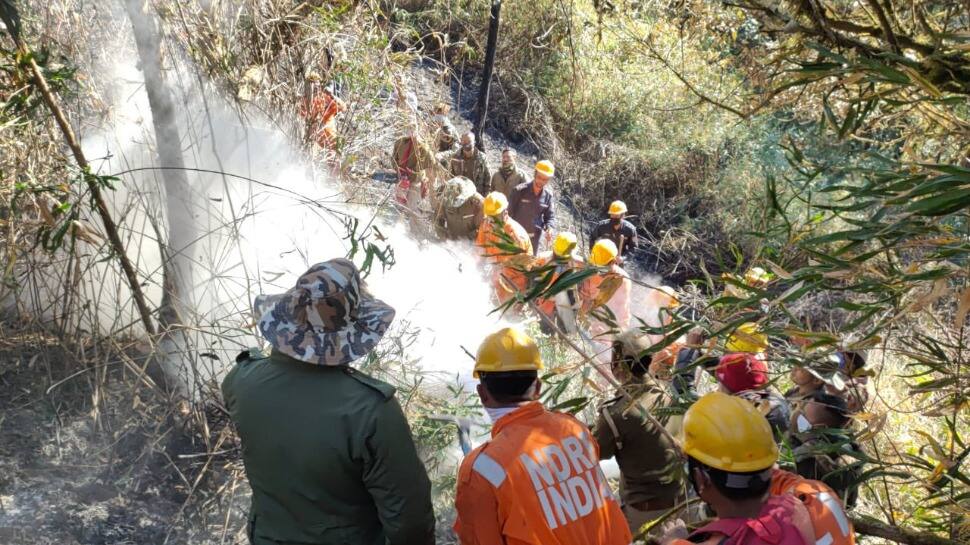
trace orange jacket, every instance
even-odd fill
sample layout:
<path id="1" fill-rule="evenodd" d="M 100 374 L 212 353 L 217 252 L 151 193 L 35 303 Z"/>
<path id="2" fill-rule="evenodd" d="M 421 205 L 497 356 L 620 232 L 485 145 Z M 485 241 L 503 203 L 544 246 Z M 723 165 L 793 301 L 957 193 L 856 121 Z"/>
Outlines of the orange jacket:
<path id="1" fill-rule="evenodd" d="M 313 97 L 308 106 L 303 109 L 302 115 L 308 119 L 312 128 L 316 131 L 317 143 L 322 147 L 330 147 L 336 134 L 336 115 L 346 108 L 345 104 L 340 98 L 332 96 L 326 93 L 320 93 Z"/>
<path id="2" fill-rule="evenodd" d="M 463 461 L 459 470 L 456 497 L 457 518 L 454 527 L 462 545 L 629 545 L 631 534 L 619 505 L 598 465 L 599 453 L 587 427 L 571 416 L 548 411 L 539 402 L 532 402 L 499 419 L 492 428 L 492 439 L 470 453 Z"/>
<path id="3" fill-rule="evenodd" d="M 818 481 L 806 479 L 796 474 L 777 469 L 773 473 L 770 491 L 772 495 L 792 494 L 804 504 L 808 510 L 815 530 L 816 545 L 855 545 L 854 530 L 839 498 L 835 492 L 826 485 Z"/>
<path id="4" fill-rule="evenodd" d="M 618 328 L 621 332 L 628 329 L 631 323 L 631 308 L 630 304 L 632 289 L 632 282 L 627 272 L 615 263 L 610 266 L 611 271 L 605 275 L 595 275 L 589 278 L 589 289 L 592 296 L 590 300 L 592 302 L 601 298 L 600 290 L 602 286 L 615 285 L 615 282 L 605 282 L 608 278 L 620 280 L 619 287 L 610 295 L 605 304 L 615 316 Z M 594 335 L 600 335 L 609 330 L 608 326 L 598 320 L 594 319 L 590 329 Z"/>
<path id="5" fill-rule="evenodd" d="M 579 310 L 579 305 L 591 299 L 594 294 L 588 279 L 581 282 L 576 286 L 570 288 L 578 299 L 576 309 Z M 554 298 L 547 299 L 543 298 L 536 301 L 537 306 L 542 313 L 550 317 L 554 317 L 556 310 L 556 302 Z M 546 266 L 553 262 L 554 257 L 552 252 L 545 252 L 537 257 L 535 268 L 541 268 Z M 583 265 L 583 260 L 573 258 L 564 263 L 564 270 L 568 268 L 575 270 L 581 269 Z M 553 274 L 551 282 L 555 282 L 561 274 L 561 272 Z"/>
<path id="6" fill-rule="evenodd" d="M 483 222 L 480 227 L 474 244 L 482 248 L 483 254 L 491 263 L 501 263 L 512 257 L 511 255 L 499 255 L 507 252 L 494 245 L 505 242 L 493 231 L 497 224 L 490 219 Z M 502 229 L 525 254 L 532 255 L 532 246 L 530 237 L 523 227 L 512 218 L 508 218 L 503 223 Z"/>
<path id="7" fill-rule="evenodd" d="M 493 232 L 496 226 L 495 222 L 485 219 L 479 228 L 475 243 L 481 249 L 487 262 L 492 264 L 491 275 L 496 295 L 500 303 L 507 301 L 518 291 L 526 291 L 528 280 L 525 274 L 511 266 L 515 264 L 522 268 L 532 257 L 532 245 L 529 236 L 519 223 L 509 217 L 503 224 L 502 230 L 511 237 L 517 247 L 521 249 L 524 253 L 516 255 L 504 255 L 506 251 L 494 245 L 505 242 L 498 235 Z M 507 266 L 498 266 L 505 263 Z"/>

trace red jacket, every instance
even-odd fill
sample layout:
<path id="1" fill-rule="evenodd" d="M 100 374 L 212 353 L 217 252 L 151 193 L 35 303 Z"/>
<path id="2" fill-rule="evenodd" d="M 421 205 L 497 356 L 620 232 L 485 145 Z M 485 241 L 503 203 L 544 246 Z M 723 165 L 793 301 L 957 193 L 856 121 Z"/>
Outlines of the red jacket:
<path id="1" fill-rule="evenodd" d="M 670 545 L 694 545 L 698 544 L 737 545 L 815 545 L 810 517 L 804 505 L 791 495 L 770 496 L 763 506 L 758 516 L 750 519 L 740 518 L 717 519 L 692 533 L 688 540 L 675 539 Z"/>
<path id="2" fill-rule="evenodd" d="M 598 465 L 599 453 L 587 427 L 571 416 L 546 410 L 539 402 L 532 402 L 499 419 L 493 427 L 491 440 L 473 451 L 463 460 L 458 476 L 456 499 L 457 518 L 454 528 L 462 545 L 629 545 L 631 535 L 619 505 Z"/>

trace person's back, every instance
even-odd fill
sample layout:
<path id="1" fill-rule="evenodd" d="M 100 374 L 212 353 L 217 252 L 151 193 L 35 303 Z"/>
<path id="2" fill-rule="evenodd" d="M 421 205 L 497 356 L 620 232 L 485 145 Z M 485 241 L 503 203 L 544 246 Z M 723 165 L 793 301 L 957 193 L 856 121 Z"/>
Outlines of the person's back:
<path id="1" fill-rule="evenodd" d="M 598 453 L 587 428 L 573 417 L 547 410 L 536 402 L 521 407 L 499 420 L 493 428 L 493 439 L 468 455 L 459 472 L 459 493 L 456 498 L 456 507 L 464 513 L 456 529 L 463 543 L 492 543 L 548 545 L 600 545 L 629 543 L 629 536 L 618 505 L 598 464 Z M 501 541 L 486 540 L 487 535 L 474 535 L 479 522 L 475 514 L 496 516 L 484 499 L 490 496 L 505 509 L 498 509 Z"/>
<path id="2" fill-rule="evenodd" d="M 591 296 L 585 306 L 584 311 L 591 312 L 605 306 L 613 317 L 617 329 L 621 331 L 630 327 L 632 318 L 630 305 L 632 292 L 632 282 L 627 272 L 615 262 L 609 262 L 604 265 L 597 265 L 591 254 L 591 264 L 610 268 L 608 273 L 591 276 L 589 280 L 589 290 Z M 594 316 L 590 329 L 591 333 L 595 336 L 599 336 L 610 330 L 610 325 Z"/>
<path id="3" fill-rule="evenodd" d="M 455 240 L 461 239 L 474 240 L 483 221 L 483 211 L 484 197 L 475 190 L 474 183 L 466 178 L 455 177 L 439 185 L 436 194 L 437 207 L 435 213 L 434 221 L 439 234 L 443 238 Z"/>
<path id="4" fill-rule="evenodd" d="M 479 228 L 476 238 L 476 245 L 480 247 L 483 255 L 488 258 L 489 263 L 501 263 L 510 259 L 514 255 L 509 255 L 508 251 L 498 246 L 510 244 L 504 239 L 497 232 L 503 232 L 510 238 L 513 244 L 525 254 L 531 256 L 532 252 L 532 246 L 529 238 L 523 227 L 512 219 L 507 216 L 500 221 L 492 220 L 483 222 Z"/>
<path id="5" fill-rule="evenodd" d="M 295 286 L 283 294 L 256 297 L 259 332 L 274 349 L 270 358 L 251 350 L 241 354 L 221 385 L 225 404 L 239 435 L 246 474 L 252 489 L 248 534 L 252 545 L 356 543 L 365 545 L 430 544 L 434 539 L 434 519 L 430 497 L 430 484 L 411 437 L 409 426 L 390 386 L 352 369 L 349 364 L 372 351 L 394 319 L 394 309 L 368 292 L 355 264 L 343 258 L 316 264 L 298 278 Z"/>
<path id="6" fill-rule="evenodd" d="M 716 520 L 691 533 L 687 539 L 674 540 L 665 545 L 817 545 L 812 537 L 811 521 L 807 509 L 792 496 L 776 496 L 768 499 L 764 504 L 758 516 L 751 518 L 725 518 Z"/>
<path id="7" fill-rule="evenodd" d="M 480 194 L 476 193 L 461 205 L 455 209 L 447 207 L 443 210 L 446 229 L 446 239 L 461 239 L 474 240 L 483 221 L 482 206 L 484 199 Z"/>
<path id="8" fill-rule="evenodd" d="M 267 358 L 244 358 L 227 376 L 223 385 L 225 401 L 242 441 L 244 462 L 253 492 L 252 507 L 253 542 L 347 543 L 418 543 L 434 523 L 426 517 L 430 510 L 429 483 L 424 472 L 413 472 L 421 464 L 413 447 L 406 420 L 390 386 L 347 367 L 313 366 L 276 353 Z M 390 518 L 375 503 L 375 496 L 383 496 L 400 511 Z M 402 527 L 384 527 L 410 518 L 412 522 Z M 401 485 L 398 489 L 389 488 L 389 476 Z M 406 479 L 394 472 L 408 472 Z"/>
<path id="9" fill-rule="evenodd" d="M 716 519 L 688 536 L 683 522 L 668 529 L 662 541 L 663 545 L 688 545 L 692 543 L 715 545 L 822 545 L 815 538 L 815 529 L 809 507 L 792 494 L 776 494 L 773 489 L 775 472 L 774 467 L 778 460 L 779 450 L 773 439 L 770 426 L 764 416 L 748 402 L 722 392 L 712 392 L 700 398 L 685 413 L 681 443 L 688 465 L 687 474 L 696 493 L 716 515 Z"/>
<path id="10" fill-rule="evenodd" d="M 635 328 L 619 334 L 614 342 L 610 364 L 613 376 L 633 398 L 632 402 L 622 394 L 602 406 L 593 433 L 598 445 L 601 459 L 615 457 L 621 473 L 620 493 L 624 512 L 633 533 L 678 503 L 682 495 L 682 482 L 680 478 L 678 447 L 668 439 L 681 433 L 682 418 L 678 415 L 664 415 L 663 411 L 672 405 L 672 400 L 663 387 L 648 374 L 651 356 L 646 353 L 652 344 L 650 337 Z M 665 429 L 659 428 L 653 420 L 642 414 L 641 409 L 653 416 Z"/>
<path id="11" fill-rule="evenodd" d="M 619 507 L 598 464 L 598 451 L 586 426 L 571 416 L 547 410 L 540 404 L 541 384 L 538 373 L 543 367 L 538 347 L 533 339 L 517 328 L 504 328 L 486 337 L 478 350 L 473 376 L 480 380 L 476 390 L 493 424 L 490 440 L 470 453 L 462 462 L 458 475 L 455 504 L 457 516 L 454 528 L 461 545 L 629 545 L 631 538 Z"/>

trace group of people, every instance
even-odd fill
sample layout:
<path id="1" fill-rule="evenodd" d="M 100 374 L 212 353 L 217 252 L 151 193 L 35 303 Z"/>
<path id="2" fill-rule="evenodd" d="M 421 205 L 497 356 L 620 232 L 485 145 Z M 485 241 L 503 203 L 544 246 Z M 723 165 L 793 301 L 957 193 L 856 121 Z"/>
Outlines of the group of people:
<path id="1" fill-rule="evenodd" d="M 482 407 L 492 423 L 491 437 L 464 457 L 457 472 L 454 532 L 463 545 L 626 545 L 646 535 L 664 545 L 710 544 L 715 545 L 853 545 L 855 536 L 843 504 L 852 488 L 826 484 L 823 466 L 786 471 L 778 467 L 780 431 L 758 391 L 767 386 L 767 338 L 751 323 L 733 332 L 721 355 L 694 330 L 674 351 L 650 353 L 656 338 L 634 327 L 613 338 L 610 368 L 619 386 L 618 397 L 602 406 L 591 427 L 572 415 L 548 409 L 541 403 L 543 360 L 535 340 L 518 327 L 506 327 L 483 337 L 472 370 Z M 394 318 L 394 309 L 370 294 L 351 260 L 337 259 L 314 265 L 284 294 L 257 298 L 258 329 L 273 350 L 267 356 L 254 349 L 241 353 L 222 385 L 225 405 L 241 439 L 243 462 L 253 492 L 248 531 L 252 544 L 431 544 L 436 540 L 430 483 L 393 387 L 357 370 L 353 364 L 371 353 Z M 786 396 L 795 406 L 783 428 L 799 435 L 847 424 L 852 409 L 846 399 L 849 383 L 857 382 L 864 359 L 859 352 L 841 352 L 833 356 L 831 372 L 809 364 L 791 373 L 796 387 Z M 615 456 L 621 471 L 619 494 L 614 493 L 598 462 Z M 719 389 L 698 397 L 692 393 L 706 370 L 717 380 Z M 684 399 L 695 400 L 682 417 L 669 409 Z M 663 525 L 643 526 L 680 507 L 680 513 Z M 698 526 L 688 531 L 684 520 Z"/>
<path id="2" fill-rule="evenodd" d="M 849 440 L 854 413 L 867 404 L 865 354 L 850 350 L 815 356 L 802 339 L 788 339 L 806 352 L 805 364 L 790 371 L 793 388 L 782 395 L 771 386 L 768 338 L 754 322 L 740 325 L 719 349 L 698 328 L 673 343 L 631 325 L 631 280 L 622 263 L 639 245 L 624 202 L 615 200 L 590 234 L 589 262 L 595 274 L 535 303 L 545 329 L 573 335 L 589 322 L 589 335 L 609 339 L 608 366 L 618 387 L 616 397 L 600 406 L 588 423 L 542 405 L 542 358 L 535 340 L 519 328 L 506 327 L 483 337 L 472 371 L 481 405 L 492 424 L 490 438 L 464 457 L 456 474 L 454 534 L 463 545 L 624 545 L 645 537 L 665 545 L 855 545 L 854 531 L 845 510 L 856 502 L 860 447 Z M 253 348 L 240 354 L 221 385 L 226 408 L 237 429 L 252 496 L 247 532 L 253 545 L 316 544 L 433 544 L 436 538 L 430 481 L 393 387 L 356 369 L 354 363 L 369 357 L 395 317 L 394 309 L 369 293 L 356 266 L 347 259 L 336 259 L 311 266 L 285 294 L 256 298 L 257 328 L 271 347 L 269 355 Z M 549 187 L 556 169 L 549 160 L 538 161 L 530 179 L 516 167 L 514 150 L 503 150 L 501 167 L 492 174 L 471 133 L 457 137 L 443 106 L 435 109 L 435 153 L 444 154 L 451 179 L 433 189 L 434 223 L 444 238 L 470 240 L 478 247 L 500 303 L 587 266 L 574 233 L 555 230 L 554 200 Z M 428 186 L 416 177 L 418 142 L 412 136 L 394 143 L 399 176 L 409 183 L 406 200 L 428 198 Z M 303 114 L 321 125 L 320 146 L 333 147 L 333 118 L 343 105 L 326 88 Z M 726 284 L 735 296 L 746 287 L 764 287 L 770 275 L 756 268 Z M 619 490 L 615 493 L 600 468 L 600 460 L 615 458 L 620 470 Z M 657 287 L 653 302 L 671 312 L 679 305 L 673 288 Z M 779 468 L 779 445 L 791 446 L 795 461 L 794 472 Z M 672 409 L 687 400 L 692 403 L 682 416 Z M 713 391 L 700 395 L 706 381 L 717 384 Z"/>

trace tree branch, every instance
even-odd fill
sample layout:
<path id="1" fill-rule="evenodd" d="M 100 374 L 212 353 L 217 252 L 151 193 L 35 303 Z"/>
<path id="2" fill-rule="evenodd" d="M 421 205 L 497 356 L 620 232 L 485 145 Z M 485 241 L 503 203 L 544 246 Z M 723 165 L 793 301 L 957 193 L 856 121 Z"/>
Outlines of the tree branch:
<path id="1" fill-rule="evenodd" d="M 960 545 L 957 541 L 949 539 L 927 532 L 919 532 L 905 528 L 885 524 L 867 519 L 856 517 L 849 517 L 857 533 L 885 539 L 907 545 Z"/>
<path id="2" fill-rule="evenodd" d="M 117 258 L 132 293 L 133 299 L 146 332 L 150 337 L 156 335 L 156 329 L 135 268 L 126 253 L 124 244 L 120 236 L 115 222 L 111 215 L 98 183 L 82 150 L 79 142 L 64 112 L 50 88 L 44 75 L 27 46 L 17 32 L 11 29 L 11 36 L 16 46 L 27 63 L 39 92 L 55 120 L 82 173 L 83 178 L 90 192 L 95 209 L 100 217 L 111 247 Z"/>

